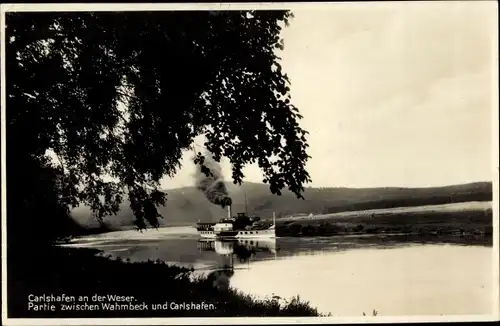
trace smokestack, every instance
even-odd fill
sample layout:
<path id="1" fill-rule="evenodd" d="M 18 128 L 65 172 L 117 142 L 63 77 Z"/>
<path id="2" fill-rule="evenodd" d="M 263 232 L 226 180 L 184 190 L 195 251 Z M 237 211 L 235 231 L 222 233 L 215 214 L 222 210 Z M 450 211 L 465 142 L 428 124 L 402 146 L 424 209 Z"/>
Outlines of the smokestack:
<path id="1" fill-rule="evenodd" d="M 228 207 L 228 218 L 232 218 L 232 214 L 231 205 L 226 206 Z"/>

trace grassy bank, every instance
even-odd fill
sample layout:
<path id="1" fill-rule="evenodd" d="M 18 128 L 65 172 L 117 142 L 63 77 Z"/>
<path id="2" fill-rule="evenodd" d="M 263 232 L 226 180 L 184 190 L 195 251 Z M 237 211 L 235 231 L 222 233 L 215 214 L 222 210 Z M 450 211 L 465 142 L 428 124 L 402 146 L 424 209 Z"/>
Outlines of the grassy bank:
<path id="1" fill-rule="evenodd" d="M 482 210 L 446 211 L 447 210 L 423 211 L 389 212 L 389 211 L 380 213 L 360 212 L 358 214 L 326 216 L 319 218 L 305 218 L 277 221 L 277 235 L 283 237 L 289 236 L 293 237 L 300 236 L 325 236 L 349 234 L 375 234 L 390 233 L 424 235 L 480 235 L 491 236 L 493 231 L 492 220 L 492 208 Z"/>
<path id="2" fill-rule="evenodd" d="M 49 317 L 67 318 L 90 317 L 166 317 L 236 316 L 319 316 L 318 311 L 298 298 L 293 298 L 285 305 L 280 305 L 273 299 L 261 300 L 238 292 L 230 288 L 228 280 L 231 275 L 229 271 L 214 272 L 205 277 L 193 279 L 190 270 L 173 266 L 169 266 L 162 262 L 133 263 L 96 256 L 96 250 L 52 248 L 39 253 L 31 251 L 29 258 L 9 256 L 8 287 L 8 312 L 10 318 Z M 56 311 L 28 311 L 29 294 L 38 296 L 44 294 L 75 296 L 76 300 L 81 296 L 87 296 L 89 300 L 86 304 L 96 304 L 101 305 L 100 309 L 92 311 L 84 310 L 61 311 L 61 304 L 56 304 Z M 126 310 L 117 311 L 103 310 L 102 302 L 92 302 L 92 298 L 95 294 L 102 296 L 110 295 L 134 296 L 133 304 L 145 303 L 149 309 L 136 311 Z M 185 303 L 206 304 L 204 309 L 179 309 L 171 303 Z M 167 309 L 153 310 L 152 304 L 166 304 Z M 114 303 L 106 299 L 104 303 Z M 82 305 L 86 302 L 75 302 Z"/>

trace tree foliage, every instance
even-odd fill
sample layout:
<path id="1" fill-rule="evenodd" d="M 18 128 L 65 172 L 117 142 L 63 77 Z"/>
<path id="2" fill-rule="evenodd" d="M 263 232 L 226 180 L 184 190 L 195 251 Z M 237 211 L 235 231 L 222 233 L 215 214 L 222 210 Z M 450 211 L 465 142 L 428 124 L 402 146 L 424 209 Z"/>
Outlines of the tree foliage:
<path id="1" fill-rule="evenodd" d="M 283 47 L 279 34 L 283 24 L 287 24 L 292 15 L 286 11 L 218 12 L 198 11 L 190 12 L 52 13 L 6 13 L 7 160 L 9 205 L 14 205 L 15 214 L 36 214 L 37 196 L 51 186 L 58 204 L 68 209 L 82 203 L 90 206 L 98 219 L 117 212 L 126 195 L 140 228 L 158 225 L 158 206 L 166 204 L 166 194 L 160 190 L 160 179 L 165 176 L 173 176 L 180 167 L 180 160 L 184 151 L 191 148 L 195 137 L 205 134 L 205 146 L 218 162 L 223 155 L 233 164 L 232 178 L 235 183 L 241 183 L 244 177 L 242 169 L 250 163 L 258 163 L 272 192 L 278 194 L 285 186 L 300 198 L 309 176 L 305 169 L 307 158 L 306 131 L 299 126 L 300 115 L 290 99 L 288 78 L 281 68 L 276 49 Z M 40 180 L 41 170 L 54 174 L 57 186 L 48 185 Z M 48 159 L 48 152 L 58 159 L 55 163 Z"/>

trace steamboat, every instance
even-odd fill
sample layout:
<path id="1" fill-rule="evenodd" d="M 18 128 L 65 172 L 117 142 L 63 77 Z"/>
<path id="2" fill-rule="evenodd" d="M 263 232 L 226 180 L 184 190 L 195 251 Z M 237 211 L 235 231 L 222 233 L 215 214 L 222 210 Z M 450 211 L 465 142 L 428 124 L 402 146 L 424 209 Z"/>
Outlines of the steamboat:
<path id="1" fill-rule="evenodd" d="M 275 225 L 275 215 L 273 212 L 273 219 L 272 226 L 261 222 L 259 217 L 253 216 L 249 216 L 245 213 L 239 213 L 235 216 L 232 217 L 231 206 L 228 206 L 228 217 L 222 219 L 218 222 L 206 223 L 201 222 L 197 223 L 196 228 L 199 234 L 203 238 L 210 238 L 214 239 L 223 238 L 246 239 L 257 238 L 276 238 Z"/>

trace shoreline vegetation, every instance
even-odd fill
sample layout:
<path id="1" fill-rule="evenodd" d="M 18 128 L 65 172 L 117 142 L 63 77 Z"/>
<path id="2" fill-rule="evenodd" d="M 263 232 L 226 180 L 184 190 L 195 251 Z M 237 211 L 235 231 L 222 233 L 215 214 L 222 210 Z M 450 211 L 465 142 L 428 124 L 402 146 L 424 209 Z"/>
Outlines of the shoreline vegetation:
<path id="1" fill-rule="evenodd" d="M 380 234 L 396 234 L 430 236 L 448 235 L 457 236 L 491 236 L 493 231 L 493 212 L 491 207 L 485 208 L 473 207 L 465 210 L 441 210 L 394 212 L 388 211 L 380 213 L 367 212 L 350 216 L 334 216 L 322 218 L 301 218 L 293 220 L 278 220 L 276 227 L 278 237 L 297 237 L 349 235 Z"/>
<path id="2" fill-rule="evenodd" d="M 32 255 L 30 261 L 10 261 L 9 265 L 8 312 L 10 318 L 61 318 L 140 317 L 234 317 L 243 316 L 247 317 L 268 316 L 322 316 L 309 302 L 301 300 L 298 296 L 287 300 L 284 304 L 274 298 L 260 299 L 240 292 L 229 287 L 230 270 L 221 270 L 193 278 L 191 269 L 169 265 L 161 261 L 133 262 L 97 255 L 100 251 L 93 249 L 82 249 L 53 247 L 49 250 L 45 249 L 38 255 Z M 62 312 L 58 303 L 56 311 L 28 311 L 30 296 L 73 296 L 77 298 L 83 296 L 90 298 L 96 295 L 104 297 L 111 296 L 134 296 L 133 303 L 149 307 L 136 310 L 125 309 L 121 310 L 112 310 L 102 305 L 128 304 L 125 302 L 113 302 L 107 299 L 103 302 L 76 302 L 80 307 Z M 91 306 L 97 304 L 99 309 L 81 308 L 86 303 Z M 153 305 L 164 305 L 168 309 L 153 309 Z M 66 302 L 65 306 L 73 305 Z M 43 302 L 34 302 L 35 305 Z"/>

